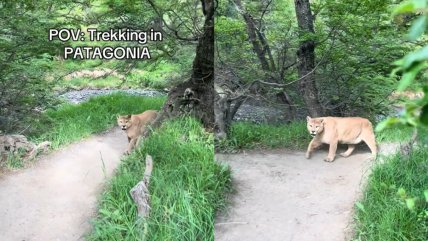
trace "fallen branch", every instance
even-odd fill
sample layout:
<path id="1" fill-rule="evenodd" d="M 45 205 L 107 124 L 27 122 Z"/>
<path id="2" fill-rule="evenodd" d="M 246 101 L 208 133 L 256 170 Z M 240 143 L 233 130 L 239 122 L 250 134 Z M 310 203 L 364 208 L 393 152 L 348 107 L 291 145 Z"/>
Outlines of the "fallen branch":
<path id="1" fill-rule="evenodd" d="M 138 214 L 139 217 L 147 218 L 149 216 L 150 210 L 150 201 L 149 184 L 150 178 L 153 168 L 153 160 L 151 156 L 147 155 L 145 160 L 146 164 L 143 180 L 136 184 L 130 191 L 130 193 L 133 199 L 137 206 Z"/>

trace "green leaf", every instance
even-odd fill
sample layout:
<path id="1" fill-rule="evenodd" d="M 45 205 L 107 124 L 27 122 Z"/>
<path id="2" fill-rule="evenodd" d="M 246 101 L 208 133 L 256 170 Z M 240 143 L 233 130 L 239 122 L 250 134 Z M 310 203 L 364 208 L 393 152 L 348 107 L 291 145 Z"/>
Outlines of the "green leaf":
<path id="1" fill-rule="evenodd" d="M 405 200 L 407 208 L 411 210 L 413 210 L 415 206 L 415 198 L 408 198 Z"/>
<path id="2" fill-rule="evenodd" d="M 423 61 L 428 59 L 428 46 L 426 46 L 414 52 L 407 54 L 403 59 L 402 68 L 405 70 L 412 66 L 414 62 L 418 62 Z"/>
<path id="3" fill-rule="evenodd" d="M 423 106 L 422 109 L 420 116 L 420 122 L 425 125 L 428 126 L 428 104 L 427 104 Z"/>
<path id="4" fill-rule="evenodd" d="M 428 202 L 428 190 L 425 190 L 424 193 L 425 201 Z"/>
<path id="5" fill-rule="evenodd" d="M 390 74 L 390 78 L 392 78 L 396 77 L 398 72 L 402 70 L 402 68 L 400 67 L 396 67 L 398 68 L 394 68 Z M 399 65 L 401 64 L 396 64 L 396 62 L 393 64 Z"/>
<path id="6" fill-rule="evenodd" d="M 412 83 L 417 74 L 417 73 L 414 68 L 412 71 L 405 72 L 402 77 L 397 88 L 398 91 L 402 91 Z"/>
<path id="7" fill-rule="evenodd" d="M 420 37 L 425 31 L 427 20 L 427 16 L 425 15 L 423 15 L 413 22 L 413 23 L 408 34 L 408 39 L 412 41 L 413 41 Z"/>
<path id="8" fill-rule="evenodd" d="M 425 8 L 427 4 L 426 0 L 412 0 L 413 5 L 416 11 L 417 10 L 421 10 Z"/>
<path id="9" fill-rule="evenodd" d="M 360 210 L 365 213 L 366 212 L 363 204 L 357 201 L 356 203 L 356 207 Z"/>
<path id="10" fill-rule="evenodd" d="M 408 70 L 404 73 L 397 88 L 398 91 L 402 91 L 410 85 L 413 81 L 417 75 L 425 66 L 425 64 L 423 63 L 418 63 L 418 64 L 414 66 Z M 428 52 L 426 53 L 428 54 Z M 428 57 L 428 55 L 426 56 Z"/>
<path id="11" fill-rule="evenodd" d="M 395 117 L 391 117 L 387 119 L 382 121 L 378 124 L 377 125 L 375 129 L 376 132 L 379 132 L 385 129 L 386 128 L 391 126 L 400 122 L 401 121 L 397 118 Z"/>
<path id="12" fill-rule="evenodd" d="M 399 188 L 397 192 L 397 193 L 400 197 L 404 199 L 405 197 L 406 199 L 407 194 L 406 196 L 406 192 L 404 188 Z"/>
<path id="13" fill-rule="evenodd" d="M 413 1 L 405 1 L 400 4 L 400 5 L 395 8 L 392 14 L 393 16 L 396 15 L 406 13 L 410 13 L 414 11 L 415 11 L 416 8 L 415 7 Z"/>

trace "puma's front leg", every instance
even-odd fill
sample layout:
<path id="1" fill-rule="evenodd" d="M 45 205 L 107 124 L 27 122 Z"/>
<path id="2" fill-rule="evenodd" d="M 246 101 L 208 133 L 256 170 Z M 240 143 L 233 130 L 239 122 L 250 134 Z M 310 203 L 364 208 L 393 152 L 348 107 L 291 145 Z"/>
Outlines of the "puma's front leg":
<path id="1" fill-rule="evenodd" d="M 132 138 L 129 143 L 126 151 L 125 152 L 126 155 L 129 155 L 134 147 L 136 143 L 138 138 Z"/>
<path id="2" fill-rule="evenodd" d="M 329 147 L 329 151 L 328 155 L 324 160 L 327 162 L 333 162 L 335 158 L 338 142 L 338 140 L 332 140 L 330 143 Z"/>
<path id="3" fill-rule="evenodd" d="M 320 142 L 314 138 L 313 138 L 309 144 L 307 150 L 306 154 L 306 158 L 309 159 L 311 156 L 311 154 L 315 148 L 319 147 L 321 144 L 321 142 Z"/>

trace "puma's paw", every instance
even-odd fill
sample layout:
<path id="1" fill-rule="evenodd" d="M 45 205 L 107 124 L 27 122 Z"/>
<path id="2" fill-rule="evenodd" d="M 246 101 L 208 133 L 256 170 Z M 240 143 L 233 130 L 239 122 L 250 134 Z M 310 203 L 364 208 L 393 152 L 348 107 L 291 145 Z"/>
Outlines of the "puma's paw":
<path id="1" fill-rule="evenodd" d="M 329 162 L 333 162 L 334 160 L 334 158 L 328 157 L 327 156 L 324 160 L 324 161 Z"/>
<path id="2" fill-rule="evenodd" d="M 347 157 L 351 154 L 347 154 L 346 152 L 344 152 L 339 154 L 343 157 Z"/>
<path id="3" fill-rule="evenodd" d="M 305 159 L 310 159 L 311 155 L 311 154 L 307 152 L 305 156 L 307 158 Z"/>

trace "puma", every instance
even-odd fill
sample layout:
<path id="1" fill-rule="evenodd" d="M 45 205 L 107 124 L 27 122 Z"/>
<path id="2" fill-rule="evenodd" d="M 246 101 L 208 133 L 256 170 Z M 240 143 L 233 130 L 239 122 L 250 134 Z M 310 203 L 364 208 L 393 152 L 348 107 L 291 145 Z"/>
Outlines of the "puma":
<path id="1" fill-rule="evenodd" d="M 312 151 L 323 144 L 329 144 L 329 150 L 328 155 L 324 160 L 328 162 L 333 162 L 335 158 L 338 143 L 344 144 L 348 144 L 348 149 L 339 155 L 347 158 L 353 151 L 358 143 L 365 142 L 372 152 L 373 157 L 376 157 L 377 153 L 377 149 L 373 129 L 371 122 L 367 119 L 359 117 L 324 117 L 312 118 L 308 116 L 307 119 L 307 128 L 310 134 L 313 138 L 307 149 L 306 158 L 310 159 Z"/>
<path id="2" fill-rule="evenodd" d="M 157 111 L 153 110 L 148 110 L 140 114 L 134 115 L 117 116 L 117 122 L 120 128 L 126 132 L 128 139 L 129 144 L 124 154 L 129 154 L 136 145 L 138 146 L 141 136 L 144 132 L 146 127 L 150 124 L 156 119 L 157 115 Z"/>

